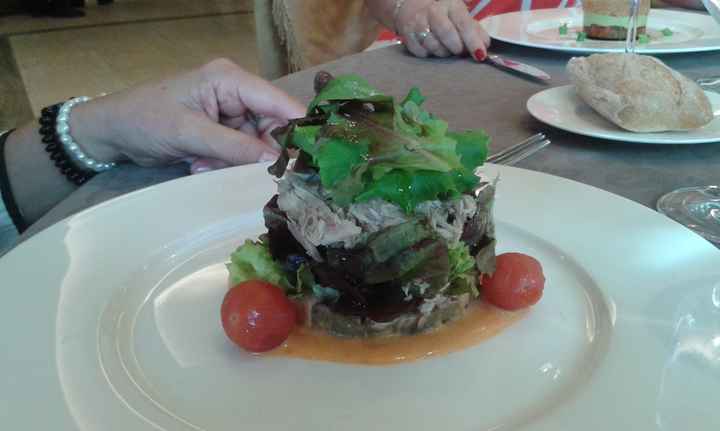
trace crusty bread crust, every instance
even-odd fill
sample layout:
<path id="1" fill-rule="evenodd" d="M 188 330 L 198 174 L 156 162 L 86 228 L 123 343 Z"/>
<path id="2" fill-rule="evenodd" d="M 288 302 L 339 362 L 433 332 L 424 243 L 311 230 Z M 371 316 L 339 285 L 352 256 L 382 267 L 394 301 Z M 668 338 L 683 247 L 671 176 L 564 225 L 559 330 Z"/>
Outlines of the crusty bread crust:
<path id="1" fill-rule="evenodd" d="M 699 128 L 711 122 L 713 118 L 712 108 L 706 95 L 697 84 L 670 68 L 654 57 L 629 54 L 596 54 L 589 57 L 572 58 L 568 63 L 567 70 L 579 96 L 598 113 L 620 127 L 635 132 L 683 131 Z"/>

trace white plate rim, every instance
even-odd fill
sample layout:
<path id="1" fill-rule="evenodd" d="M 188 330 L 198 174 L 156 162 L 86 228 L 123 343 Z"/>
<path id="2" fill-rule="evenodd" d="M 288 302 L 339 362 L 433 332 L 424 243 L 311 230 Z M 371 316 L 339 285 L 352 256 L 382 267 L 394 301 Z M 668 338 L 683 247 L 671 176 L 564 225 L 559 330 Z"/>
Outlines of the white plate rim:
<path id="1" fill-rule="evenodd" d="M 593 115 L 607 123 L 608 129 L 595 130 L 577 126 L 571 121 L 559 121 L 544 114 L 542 107 L 547 104 L 542 100 L 549 97 L 556 97 L 567 102 L 563 106 L 575 106 L 579 103 L 583 103 L 579 98 L 570 100 L 574 92 L 573 84 L 545 89 L 530 97 L 526 103 L 527 110 L 535 119 L 558 129 L 579 135 L 595 138 L 637 144 L 666 145 L 687 145 L 713 143 L 720 143 L 720 132 L 715 136 L 696 136 L 682 137 L 683 132 L 635 133 L 624 130 L 618 127 L 601 117 L 588 107 L 588 115 Z M 713 102 L 713 111 L 720 111 L 720 95 L 710 91 L 705 92 Z M 712 122 L 720 122 L 720 118 L 716 115 Z"/>

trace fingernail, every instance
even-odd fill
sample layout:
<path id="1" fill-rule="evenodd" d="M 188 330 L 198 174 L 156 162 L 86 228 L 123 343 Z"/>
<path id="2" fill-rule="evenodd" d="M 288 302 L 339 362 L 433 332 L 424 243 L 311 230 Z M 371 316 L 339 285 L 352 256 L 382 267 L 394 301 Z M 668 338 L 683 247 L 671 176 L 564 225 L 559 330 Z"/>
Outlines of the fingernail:
<path id="1" fill-rule="evenodd" d="M 278 157 L 279 156 L 275 153 L 269 152 L 263 152 L 259 159 L 259 162 L 264 162 L 275 161 Z"/>
<path id="2" fill-rule="evenodd" d="M 208 165 L 205 164 L 201 164 L 196 166 L 191 166 L 191 173 L 194 174 L 199 174 L 211 171 L 214 170 Z"/>
<path id="3" fill-rule="evenodd" d="M 486 58 L 486 53 L 481 49 L 477 49 L 474 54 L 476 61 L 481 62 L 485 60 Z"/>

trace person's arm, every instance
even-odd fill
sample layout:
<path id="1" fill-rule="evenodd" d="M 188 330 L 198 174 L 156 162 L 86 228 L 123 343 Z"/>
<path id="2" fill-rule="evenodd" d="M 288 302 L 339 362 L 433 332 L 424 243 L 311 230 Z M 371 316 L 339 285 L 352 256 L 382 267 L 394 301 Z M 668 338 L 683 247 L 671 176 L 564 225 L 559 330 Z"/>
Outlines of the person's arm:
<path id="1" fill-rule="evenodd" d="M 304 106 L 266 81 L 243 70 L 227 60 L 217 60 L 201 68 L 174 78 L 138 87 L 78 105 L 72 110 L 70 118 L 71 134 L 80 147 L 92 158 L 106 162 L 128 161 L 143 166 L 155 166 L 193 160 L 191 170 L 197 172 L 234 165 L 274 159 L 279 154 L 269 133 L 276 127 L 304 114 Z M 19 128 L 8 137 L 5 147 L 5 165 L 14 200 L 27 225 L 33 223 L 76 188 L 54 165 L 45 151 L 36 123 Z"/>
<path id="2" fill-rule="evenodd" d="M 677 7 L 689 9 L 706 10 L 701 0 L 653 0 L 652 3 L 653 7 Z"/>
<path id="3" fill-rule="evenodd" d="M 479 23 L 469 13 L 466 4 L 461 0 L 390 0 L 365 0 L 366 4 L 371 12 L 382 24 L 395 31 L 404 38 L 407 49 L 416 56 L 425 57 L 432 55 L 440 57 L 469 54 L 479 61 L 484 60 L 487 54 L 487 49 L 490 44 L 490 38 Z M 418 35 L 430 29 L 429 35 L 422 37 Z M 401 6 L 398 10 L 397 5 Z"/>
<path id="4" fill-rule="evenodd" d="M 75 190 L 76 186 L 66 179 L 55 166 L 44 150 L 45 146 L 41 141 L 37 126 L 29 124 L 9 134 L 5 144 L 5 158 L 8 177 L 15 202 L 26 225 L 30 225 L 48 211 L 61 200 Z"/>

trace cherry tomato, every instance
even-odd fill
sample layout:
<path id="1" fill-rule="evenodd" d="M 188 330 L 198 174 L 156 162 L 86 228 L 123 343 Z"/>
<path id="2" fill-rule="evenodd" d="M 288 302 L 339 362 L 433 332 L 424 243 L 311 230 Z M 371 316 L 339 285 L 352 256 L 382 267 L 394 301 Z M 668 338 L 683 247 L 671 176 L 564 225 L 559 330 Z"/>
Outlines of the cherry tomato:
<path id="1" fill-rule="evenodd" d="M 266 282 L 253 280 L 241 283 L 229 290 L 225 296 L 221 308 L 221 315 L 222 325 L 228 338 L 247 351 L 258 353 L 268 351 L 281 345 L 288 337 L 296 323 L 297 319 L 296 307 L 279 287 Z"/>
<path id="2" fill-rule="evenodd" d="M 485 298 L 488 302 L 498 307 L 508 310 L 516 310 L 528 307 L 537 303 L 542 296 L 545 280 L 540 263 L 532 257 L 521 253 L 507 253 L 497 256 L 495 272 L 490 276 L 484 275 L 482 282 L 482 291 Z"/>

